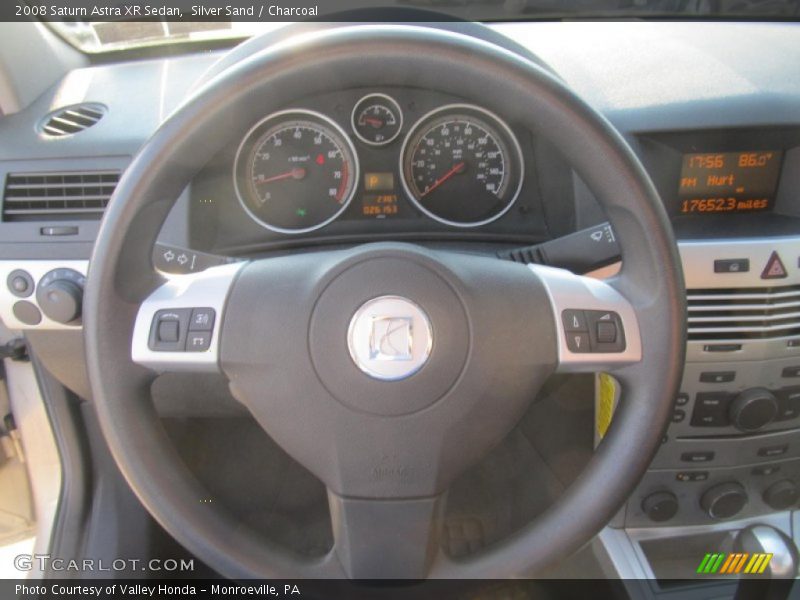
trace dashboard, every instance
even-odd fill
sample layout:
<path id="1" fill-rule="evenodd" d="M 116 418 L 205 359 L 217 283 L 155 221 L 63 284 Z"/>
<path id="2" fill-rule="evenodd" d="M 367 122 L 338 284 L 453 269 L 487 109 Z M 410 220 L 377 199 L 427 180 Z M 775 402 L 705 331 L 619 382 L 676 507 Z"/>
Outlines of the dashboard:
<path id="1" fill-rule="evenodd" d="M 632 577 L 659 577 L 675 557 L 647 555 L 652 539 L 701 534 L 740 519 L 769 518 L 791 530 L 800 495 L 800 81 L 785 75 L 800 62 L 800 28 L 790 24 L 702 23 L 515 23 L 492 28 L 537 56 L 616 126 L 632 146 L 659 192 L 678 238 L 688 292 L 688 344 L 684 380 L 662 448 L 630 502 L 612 522 L 637 565 Z M 569 252 L 555 253 L 553 243 L 569 235 L 571 247 L 614 264 L 615 240 L 599 204 L 562 155 L 493 106 L 490 89 L 482 98 L 456 98 L 406 82 L 392 87 L 336 89 L 333 75 L 330 93 L 297 99 L 255 122 L 242 123 L 232 114 L 223 150 L 194 177 L 166 221 L 153 254 L 163 271 L 186 274 L 212 265 L 299 247 L 340 246 L 368 241 L 404 240 L 569 266 Z M 0 146 L 0 181 L 5 182 L 0 232 L 0 315 L 7 326 L 31 332 L 51 370 L 74 390 L 88 392 L 79 370 L 54 351 L 75 344 L 80 335 L 80 301 L 72 311 L 48 306 L 49 292 L 80 289 L 102 210 L 86 217 L 73 211 L 76 185 L 101 204 L 139 147 L 223 54 L 212 53 L 93 66 L 69 74 L 28 108 L 0 121 L 0 137 L 18 142 Z M 102 121 L 82 133 L 55 140 L 41 134 L 40 122 L 56 108 L 88 101 L 106 107 Z M 56 335 L 71 335 L 70 342 L 51 343 Z M 95 209 L 81 196 L 81 211 Z"/>

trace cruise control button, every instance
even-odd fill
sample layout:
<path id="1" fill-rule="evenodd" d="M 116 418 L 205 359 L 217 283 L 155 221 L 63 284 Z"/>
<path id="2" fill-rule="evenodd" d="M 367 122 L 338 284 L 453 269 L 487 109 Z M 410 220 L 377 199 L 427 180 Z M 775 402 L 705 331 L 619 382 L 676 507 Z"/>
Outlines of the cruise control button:
<path id="1" fill-rule="evenodd" d="M 591 350 L 588 333 L 574 332 L 568 332 L 566 335 L 568 349 L 572 352 L 577 353 L 589 353 Z"/>
<path id="2" fill-rule="evenodd" d="M 189 331 L 211 331 L 213 328 L 215 317 L 215 311 L 211 308 L 195 308 L 192 312 L 189 327 Z"/>
<path id="3" fill-rule="evenodd" d="M 686 393 L 681 392 L 678 395 L 675 402 L 676 406 L 685 406 L 689 401 L 689 395 Z"/>
<path id="4" fill-rule="evenodd" d="M 188 325 L 192 310 L 189 308 L 162 309 L 155 313 L 151 327 L 148 343 L 149 348 L 154 351 L 179 352 L 184 350 Z"/>
<path id="5" fill-rule="evenodd" d="M 672 420 L 673 423 L 679 423 L 685 420 L 686 415 L 685 411 L 684 411 L 680 409 L 676 409 L 673 413 Z"/>
<path id="6" fill-rule="evenodd" d="M 210 346 L 211 336 L 211 332 L 200 332 L 190 331 L 187 337 L 186 344 L 186 352 L 198 352 L 207 350 Z"/>

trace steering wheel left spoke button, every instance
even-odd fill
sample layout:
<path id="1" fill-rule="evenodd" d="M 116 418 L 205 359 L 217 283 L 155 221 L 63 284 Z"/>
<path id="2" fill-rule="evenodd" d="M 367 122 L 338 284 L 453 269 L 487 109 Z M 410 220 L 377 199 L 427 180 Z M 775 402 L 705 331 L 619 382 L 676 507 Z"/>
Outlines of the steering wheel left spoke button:
<path id="1" fill-rule="evenodd" d="M 187 352 L 201 352 L 209 349 L 212 335 L 210 331 L 190 331 L 187 336 L 185 348 Z"/>
<path id="2" fill-rule="evenodd" d="M 194 308 L 192 311 L 191 317 L 189 325 L 189 330 L 193 332 L 202 331 L 212 332 L 215 319 L 215 312 L 213 308 Z"/>
<path id="3" fill-rule="evenodd" d="M 184 350 L 187 344 L 187 335 L 192 309 L 187 307 L 178 309 L 172 309 L 160 310 L 155 313 L 152 323 L 149 342 L 149 349 L 157 351 L 179 352 Z"/>

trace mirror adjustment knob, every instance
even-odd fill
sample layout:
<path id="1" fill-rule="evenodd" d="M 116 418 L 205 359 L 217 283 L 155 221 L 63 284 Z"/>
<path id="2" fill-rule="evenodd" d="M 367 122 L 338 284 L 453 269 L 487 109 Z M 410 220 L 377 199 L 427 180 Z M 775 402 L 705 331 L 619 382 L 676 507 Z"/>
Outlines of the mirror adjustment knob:
<path id="1" fill-rule="evenodd" d="M 664 491 L 653 493 L 645 497 L 642 503 L 642 510 L 653 522 L 662 522 L 667 521 L 674 517 L 678 509 L 678 501 L 676 496 L 672 492 Z"/>
<path id="2" fill-rule="evenodd" d="M 730 408 L 730 420 L 737 429 L 747 432 L 758 430 L 772 422 L 777 415 L 778 409 L 778 402 L 774 395 L 768 390 L 761 388 L 751 388 L 740 393 L 733 401 Z"/>
<path id="3" fill-rule="evenodd" d="M 797 485 L 792 481 L 788 479 L 784 479 L 773 484 L 765 490 L 762 497 L 765 503 L 775 510 L 785 510 L 795 505 L 800 497 Z"/>
<path id="4" fill-rule="evenodd" d="M 80 319 L 82 311 L 83 281 L 83 276 L 79 273 L 70 269 L 57 269 L 44 276 L 37 287 L 36 300 L 43 313 L 51 320 L 64 324 L 70 324 Z"/>
<path id="5" fill-rule="evenodd" d="M 736 482 L 728 482 L 713 486 L 705 492 L 701 498 L 700 503 L 703 510 L 713 519 L 724 519 L 732 517 L 739 513 L 747 503 L 748 499 L 746 492 L 743 486 Z"/>

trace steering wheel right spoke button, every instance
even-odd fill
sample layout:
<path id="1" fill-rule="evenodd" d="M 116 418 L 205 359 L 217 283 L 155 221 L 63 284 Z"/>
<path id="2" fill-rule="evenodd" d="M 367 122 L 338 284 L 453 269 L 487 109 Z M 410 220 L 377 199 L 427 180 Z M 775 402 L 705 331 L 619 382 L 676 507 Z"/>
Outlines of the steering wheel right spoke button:
<path id="1" fill-rule="evenodd" d="M 569 309 L 562 311 L 562 320 L 568 348 L 573 353 L 619 353 L 624 351 L 626 346 L 623 325 L 618 313 L 611 311 Z"/>

